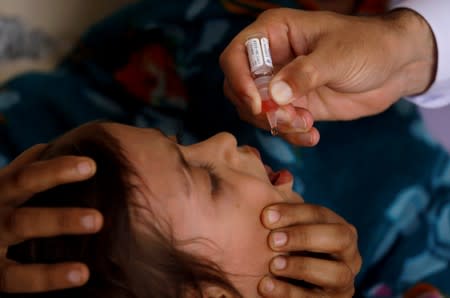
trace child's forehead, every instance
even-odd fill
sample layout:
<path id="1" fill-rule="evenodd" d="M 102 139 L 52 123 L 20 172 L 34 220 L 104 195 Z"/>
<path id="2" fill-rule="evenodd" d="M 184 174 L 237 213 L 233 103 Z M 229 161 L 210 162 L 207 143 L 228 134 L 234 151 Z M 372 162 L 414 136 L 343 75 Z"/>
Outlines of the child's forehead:
<path id="1" fill-rule="evenodd" d="M 174 144 L 169 138 L 157 130 L 148 128 L 141 128 L 117 124 L 105 124 L 104 126 L 107 131 L 120 142 L 120 144 L 128 158 L 137 162 L 143 162 L 151 160 L 159 164 L 163 165 L 168 161 L 167 158 L 173 158 L 174 156 L 173 148 Z"/>
<path id="2" fill-rule="evenodd" d="M 143 128 L 116 123 L 110 122 L 103 122 L 105 123 L 100 123 L 103 127 L 106 130 L 114 136 L 122 140 L 126 140 L 130 141 L 130 140 L 134 139 L 133 143 L 136 142 L 136 138 L 140 140 L 139 144 L 144 145 L 148 141 L 154 141 L 158 143 L 168 138 L 162 132 L 156 129 L 150 128 Z"/>
<path id="3" fill-rule="evenodd" d="M 83 139 L 90 136 L 95 136 L 99 138 L 103 135 L 104 131 L 105 131 L 100 122 L 91 122 L 82 125 L 67 132 L 57 138 L 51 142 L 51 146 L 57 146 L 67 144 L 71 144 L 76 143 L 77 140 Z"/>

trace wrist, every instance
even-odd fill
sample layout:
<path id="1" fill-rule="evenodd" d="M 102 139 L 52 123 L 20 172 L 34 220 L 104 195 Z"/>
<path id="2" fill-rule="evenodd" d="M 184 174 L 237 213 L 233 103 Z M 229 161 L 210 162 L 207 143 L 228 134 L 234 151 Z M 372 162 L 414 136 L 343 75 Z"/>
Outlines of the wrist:
<path id="1" fill-rule="evenodd" d="M 392 49 L 398 53 L 397 58 L 398 67 L 397 71 L 403 83 L 402 90 L 402 96 L 408 96 L 422 93 L 428 89 L 434 81 L 436 74 L 436 64 L 437 60 L 436 43 L 433 33 L 429 25 L 422 16 L 410 9 L 397 9 L 392 11 L 383 17 L 388 27 L 386 31 L 393 34 L 390 40 L 396 47 Z"/>

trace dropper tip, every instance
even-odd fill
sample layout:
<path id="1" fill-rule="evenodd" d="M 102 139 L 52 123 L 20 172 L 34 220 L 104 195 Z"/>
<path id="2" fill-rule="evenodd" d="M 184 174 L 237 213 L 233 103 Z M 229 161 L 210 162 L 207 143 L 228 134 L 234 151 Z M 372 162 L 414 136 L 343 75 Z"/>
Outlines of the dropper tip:
<path id="1" fill-rule="evenodd" d="M 274 136 L 278 135 L 279 131 L 277 127 L 271 127 L 271 130 L 270 131 L 273 136 Z"/>
<path id="2" fill-rule="evenodd" d="M 268 121 L 270 128 L 271 133 L 273 136 L 278 135 L 279 131 L 277 127 L 277 117 L 275 109 L 270 111 L 266 112 L 266 117 Z"/>

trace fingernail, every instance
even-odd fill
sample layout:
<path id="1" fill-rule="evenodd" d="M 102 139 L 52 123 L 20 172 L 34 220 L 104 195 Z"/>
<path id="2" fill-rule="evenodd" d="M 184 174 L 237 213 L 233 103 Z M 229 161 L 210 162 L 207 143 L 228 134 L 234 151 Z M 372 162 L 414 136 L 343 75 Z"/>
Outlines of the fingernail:
<path id="1" fill-rule="evenodd" d="M 262 281 L 262 288 L 263 292 L 271 292 L 275 289 L 275 285 L 272 279 L 268 277 L 265 277 Z"/>
<path id="2" fill-rule="evenodd" d="M 284 105 L 289 103 L 292 98 L 293 94 L 291 87 L 285 82 L 283 81 L 277 81 L 271 85 L 271 93 L 273 100 L 279 104 L 280 105 Z"/>
<path id="3" fill-rule="evenodd" d="M 280 219 L 280 213 L 278 211 L 274 210 L 268 210 L 267 213 L 267 218 L 268 222 L 272 224 L 276 222 Z"/>
<path id="4" fill-rule="evenodd" d="M 310 145 L 314 145 L 316 142 L 315 137 L 316 136 L 312 135 L 310 137 Z"/>
<path id="5" fill-rule="evenodd" d="M 67 280 L 73 284 L 80 284 L 82 281 L 82 273 L 78 270 L 71 270 L 67 275 Z"/>
<path id="6" fill-rule="evenodd" d="M 293 121 L 291 122 L 291 126 L 296 129 L 305 130 L 306 130 L 307 126 L 306 120 L 302 117 L 295 117 Z"/>
<path id="7" fill-rule="evenodd" d="M 293 138 L 292 142 L 295 142 L 295 144 L 299 144 L 301 146 L 315 146 L 320 140 L 320 135 L 317 133 L 313 133 L 309 131 L 308 132 L 302 133 L 298 133 L 293 136 Z"/>
<path id="8" fill-rule="evenodd" d="M 92 170 L 91 164 L 88 162 L 80 162 L 82 163 L 78 163 L 77 167 L 79 174 L 84 175 L 82 176 L 90 174 Z"/>
<path id="9" fill-rule="evenodd" d="M 91 215 L 86 215 L 81 218 L 81 225 L 85 228 L 89 230 L 91 230 L 95 229 L 95 216 Z"/>
<path id="10" fill-rule="evenodd" d="M 273 264 L 274 268 L 278 270 L 282 270 L 286 268 L 287 264 L 287 262 L 285 258 L 283 257 L 278 257 L 273 260 Z"/>
<path id="11" fill-rule="evenodd" d="M 310 144 L 313 145 L 317 144 L 319 140 L 319 139 L 321 137 L 316 134 L 311 134 L 310 139 Z"/>
<path id="12" fill-rule="evenodd" d="M 287 241 L 287 237 L 286 233 L 282 232 L 274 232 L 272 236 L 273 243 L 275 247 L 279 247 L 285 245 Z"/>

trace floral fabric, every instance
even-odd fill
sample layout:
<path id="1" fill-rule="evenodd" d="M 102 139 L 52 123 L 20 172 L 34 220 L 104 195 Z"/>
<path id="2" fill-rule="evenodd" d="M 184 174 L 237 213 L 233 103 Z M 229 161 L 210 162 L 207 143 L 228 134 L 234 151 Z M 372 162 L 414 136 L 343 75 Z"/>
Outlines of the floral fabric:
<path id="1" fill-rule="evenodd" d="M 29 73 L 16 78 L 0 88 L 0 166 L 4 165 L 20 152 L 36 143 L 47 142 L 68 130 L 88 121 L 101 118 L 144 127 L 158 127 L 170 134 L 183 131 L 185 143 L 191 143 L 221 131 L 228 131 L 234 134 L 241 144 L 249 144 L 259 148 L 265 161 L 275 169 L 288 168 L 295 177 L 295 188 L 310 202 L 324 205 L 336 211 L 357 227 L 359 232 L 359 244 L 364 263 L 357 281 L 357 297 L 398 297 L 415 285 L 426 283 L 444 293 L 450 293 L 450 160 L 445 151 L 428 135 L 413 105 L 402 101 L 380 115 L 351 122 L 328 122 L 317 124 L 321 134 L 320 144 L 313 148 L 296 148 L 280 139 L 240 121 L 234 108 L 224 97 L 222 89 L 223 75 L 218 64 L 218 57 L 230 40 L 262 10 L 277 6 L 314 9 L 311 1 L 261 1 L 203 0 L 183 1 L 168 0 L 164 1 L 144 1 L 131 5 L 91 28 L 70 55 L 51 73 Z"/>

